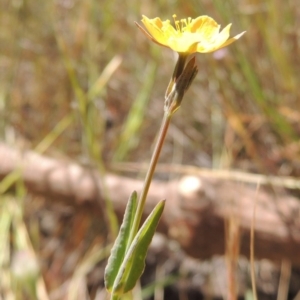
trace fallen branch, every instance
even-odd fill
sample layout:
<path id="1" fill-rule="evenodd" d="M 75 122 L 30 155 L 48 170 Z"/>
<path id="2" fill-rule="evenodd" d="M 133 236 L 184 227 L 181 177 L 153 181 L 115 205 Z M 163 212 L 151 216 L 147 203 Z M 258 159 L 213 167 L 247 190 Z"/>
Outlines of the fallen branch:
<path id="1" fill-rule="evenodd" d="M 228 220 L 234 218 L 239 227 L 241 248 L 239 253 L 249 256 L 250 229 L 251 225 L 256 186 L 239 183 L 211 176 L 200 175 L 202 176 L 184 176 L 179 179 L 168 182 L 153 181 L 145 209 L 145 217 L 158 201 L 167 198 L 167 204 L 158 230 L 178 241 L 183 249 L 189 254 L 195 257 L 204 259 L 216 254 L 224 254 L 225 244 L 225 225 Z M 102 213 L 102 193 L 104 184 L 108 190 L 117 214 L 121 219 L 129 195 L 133 190 L 140 191 L 144 182 L 119 176 L 108 174 L 102 180 L 99 174 L 93 169 L 80 166 L 80 165 L 43 156 L 30 151 L 19 151 L 0 143 L 0 179 L 14 172 L 16 176 L 19 174 L 30 192 L 44 195 L 52 201 L 67 201 L 73 205 L 83 205 L 90 206 Z M 256 202 L 255 239 L 255 254 L 257 258 L 268 258 L 274 260 L 290 259 L 293 264 L 300 265 L 300 224 L 299 220 L 300 202 L 281 188 L 274 189 L 264 187 L 258 193 Z"/>

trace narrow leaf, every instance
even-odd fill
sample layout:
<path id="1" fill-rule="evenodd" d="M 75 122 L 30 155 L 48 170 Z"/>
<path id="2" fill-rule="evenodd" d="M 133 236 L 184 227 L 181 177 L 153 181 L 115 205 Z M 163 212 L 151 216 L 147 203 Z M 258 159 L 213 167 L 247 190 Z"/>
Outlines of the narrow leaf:
<path id="1" fill-rule="evenodd" d="M 135 285 L 137 281 L 143 273 L 145 265 L 145 260 L 146 256 L 149 246 L 154 234 L 165 205 L 165 201 L 160 201 L 156 206 L 146 220 L 138 232 L 128 250 L 125 257 L 121 267 L 120 268 L 113 287 L 113 292 L 118 294 L 125 293 L 131 290 Z"/>
<path id="2" fill-rule="evenodd" d="M 129 239 L 130 230 L 132 226 L 134 217 L 136 211 L 137 203 L 137 193 L 134 191 L 130 197 L 126 207 L 122 224 L 120 228 L 119 233 L 112 248 L 110 256 L 107 265 L 105 269 L 105 284 L 107 291 L 111 291 L 114 285 L 115 280 L 124 259 L 127 246 Z"/>

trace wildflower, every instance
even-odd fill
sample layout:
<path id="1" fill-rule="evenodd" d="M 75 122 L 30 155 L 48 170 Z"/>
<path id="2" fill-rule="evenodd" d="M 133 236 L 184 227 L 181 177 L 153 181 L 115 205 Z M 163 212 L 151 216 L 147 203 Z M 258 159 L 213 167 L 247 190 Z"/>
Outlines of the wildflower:
<path id="1" fill-rule="evenodd" d="M 229 39 L 231 24 L 227 25 L 220 33 L 220 25 L 217 24 L 214 19 L 208 16 L 200 16 L 195 19 L 190 18 L 178 20 L 176 20 L 176 15 L 173 15 L 175 27 L 171 24 L 169 20 L 163 21 L 159 18 L 150 19 L 143 15 L 142 23 L 146 26 L 147 31 L 138 24 L 137 25 L 148 38 L 159 45 L 167 47 L 181 54 L 187 55 L 198 52 L 205 53 L 215 51 L 232 43 L 241 37 L 245 33 L 243 32 Z"/>

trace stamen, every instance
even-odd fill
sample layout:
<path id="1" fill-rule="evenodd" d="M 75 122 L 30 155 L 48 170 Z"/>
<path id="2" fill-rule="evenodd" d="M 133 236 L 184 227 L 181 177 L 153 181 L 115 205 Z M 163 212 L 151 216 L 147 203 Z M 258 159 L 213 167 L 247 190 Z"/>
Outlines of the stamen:
<path id="1" fill-rule="evenodd" d="M 180 24 L 178 23 L 180 23 L 177 19 L 176 21 L 177 15 L 175 14 L 173 14 L 173 16 L 175 27 L 177 31 L 181 32 Z"/>
<path id="2" fill-rule="evenodd" d="M 188 26 L 187 21 L 186 19 L 181 19 L 181 22 L 182 26 L 181 24 L 182 30 L 182 32 L 185 31 L 185 30 L 187 27 Z"/>

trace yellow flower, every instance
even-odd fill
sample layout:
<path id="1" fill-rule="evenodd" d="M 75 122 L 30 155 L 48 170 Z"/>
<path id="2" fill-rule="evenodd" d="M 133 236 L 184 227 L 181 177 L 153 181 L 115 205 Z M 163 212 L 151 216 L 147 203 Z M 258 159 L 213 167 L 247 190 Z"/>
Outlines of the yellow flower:
<path id="1" fill-rule="evenodd" d="M 217 24 L 214 19 L 207 16 L 201 16 L 195 19 L 190 18 L 186 19 L 176 20 L 176 15 L 173 15 L 175 26 L 172 26 L 169 20 L 163 21 L 159 18 L 150 19 L 143 15 L 142 23 L 146 26 L 147 31 L 137 24 L 146 36 L 156 43 L 169 48 L 179 53 L 186 54 L 191 54 L 196 52 L 205 53 L 215 51 L 232 43 L 241 37 L 245 33 L 243 32 L 230 39 L 229 40 L 231 24 L 227 25 L 220 33 L 220 25 Z"/>

